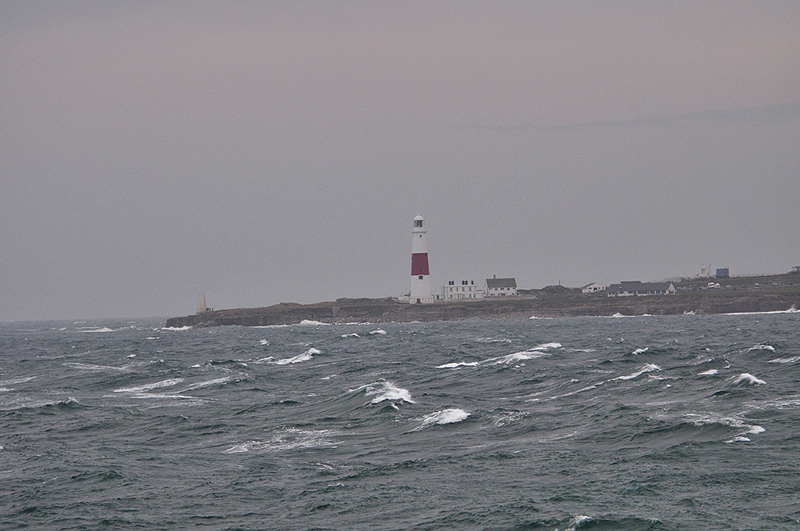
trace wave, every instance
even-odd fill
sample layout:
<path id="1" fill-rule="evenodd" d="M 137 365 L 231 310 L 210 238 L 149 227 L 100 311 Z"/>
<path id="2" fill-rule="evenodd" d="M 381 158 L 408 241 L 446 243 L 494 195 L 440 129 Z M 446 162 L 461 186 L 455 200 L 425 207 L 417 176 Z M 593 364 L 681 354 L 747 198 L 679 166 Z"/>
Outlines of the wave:
<path id="1" fill-rule="evenodd" d="M 384 330 L 382 329 L 377 329 L 370 332 L 370 335 L 385 335 L 388 333 Z"/>
<path id="2" fill-rule="evenodd" d="M 161 330 L 168 331 L 185 331 L 190 330 L 193 328 L 190 326 L 184 326 L 182 327 L 165 327 L 161 328 Z"/>
<path id="3" fill-rule="evenodd" d="M 503 356 L 492 358 L 477 362 L 453 362 L 437 366 L 436 368 L 447 369 L 453 369 L 461 367 L 474 367 L 484 365 L 508 365 L 522 361 L 538 358 L 544 356 L 547 351 L 562 348 L 562 344 L 555 342 L 551 342 L 541 344 L 524 351 L 517 352 Z"/>
<path id="4" fill-rule="evenodd" d="M 785 358 L 779 358 L 767 361 L 769 362 L 767 363 L 776 363 L 783 364 L 794 363 L 800 361 L 800 356 L 793 356 L 795 357 Z"/>
<path id="5" fill-rule="evenodd" d="M 373 396 L 370 404 L 378 404 L 385 401 L 389 401 L 393 402 L 398 401 L 410 403 L 416 403 L 411 398 L 410 392 L 406 389 L 401 388 L 388 381 L 380 381 L 361 386 L 352 392 L 364 391 L 367 396 Z"/>
<path id="6" fill-rule="evenodd" d="M 757 378 L 749 373 L 741 373 L 738 377 L 734 377 L 735 379 L 733 382 L 734 386 L 744 382 L 749 385 L 761 385 L 766 384 L 766 382 Z"/>
<path id="7" fill-rule="evenodd" d="M 649 347 L 645 347 L 643 348 L 639 348 L 633 351 L 632 354 L 634 355 L 638 355 L 647 352 L 649 349 Z"/>
<path id="8" fill-rule="evenodd" d="M 304 319 L 299 323 L 295 326 L 329 326 L 329 323 L 319 322 L 321 321 L 310 320 Z"/>
<path id="9" fill-rule="evenodd" d="M 87 329 L 80 330 L 80 332 L 85 333 L 107 333 L 116 331 L 112 329 L 107 327 L 101 327 L 103 328 Z"/>
<path id="10" fill-rule="evenodd" d="M 419 431 L 435 425 L 441 425 L 457 423 L 464 421 L 471 415 L 462 409 L 452 408 L 450 409 L 446 409 L 429 414 L 417 420 L 421 421 L 420 425 L 410 431 Z"/>
<path id="11" fill-rule="evenodd" d="M 169 379 L 153 383 L 139 386 L 116 389 L 112 392 L 119 393 L 125 393 L 140 394 L 155 389 L 174 386 L 184 381 L 184 378 L 175 378 L 173 379 Z"/>
<path id="12" fill-rule="evenodd" d="M 19 377 L 0 381 L 0 391 L 8 391 L 11 389 L 7 389 L 6 386 L 19 384 L 27 382 L 33 380 L 37 378 L 36 376 L 28 376 L 26 377 Z"/>
<path id="13" fill-rule="evenodd" d="M 210 386 L 224 384 L 237 379 L 233 376 L 228 376 L 221 378 L 200 382 L 192 384 L 182 389 L 177 392 L 181 393 L 198 389 Z"/>
<path id="14" fill-rule="evenodd" d="M 718 369 L 711 369 L 706 371 L 705 371 L 698 374 L 698 376 L 714 376 L 718 374 Z"/>
<path id="15" fill-rule="evenodd" d="M 105 366 L 92 364 L 88 364 L 76 362 L 67 362 L 63 364 L 63 366 L 94 372 L 129 372 L 131 369 L 131 365 L 126 365 L 121 367 Z"/>
<path id="16" fill-rule="evenodd" d="M 616 377 L 612 380 L 629 380 L 634 379 L 643 374 L 650 372 L 656 371 L 660 371 L 661 369 L 658 365 L 652 364 L 646 364 L 636 372 L 629 375 Z"/>
<path id="17" fill-rule="evenodd" d="M 750 351 L 766 350 L 770 351 L 775 352 L 775 348 L 773 346 L 764 344 L 758 344 L 748 349 L 748 353 Z"/>
<path id="18" fill-rule="evenodd" d="M 277 365 L 282 365 L 293 364 L 311 360 L 313 356 L 322 352 L 315 348 L 311 348 L 303 353 L 294 357 L 277 360 L 271 362 Z"/>
<path id="19" fill-rule="evenodd" d="M 278 431 L 268 440 L 251 440 L 232 446 L 221 453 L 225 454 L 248 453 L 248 452 L 265 453 L 293 450 L 329 447 L 336 447 L 339 443 L 331 439 L 339 432 L 328 430 L 306 430 L 295 428 L 283 428 Z"/>

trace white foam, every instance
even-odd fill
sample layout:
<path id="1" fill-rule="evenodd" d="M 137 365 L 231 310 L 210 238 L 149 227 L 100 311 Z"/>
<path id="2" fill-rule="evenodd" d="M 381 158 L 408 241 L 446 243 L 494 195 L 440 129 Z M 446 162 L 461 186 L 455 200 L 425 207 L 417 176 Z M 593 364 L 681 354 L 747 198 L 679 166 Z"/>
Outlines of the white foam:
<path id="1" fill-rule="evenodd" d="M 766 345 L 760 344 L 752 347 L 748 349 L 748 351 L 761 350 L 766 350 L 770 351 L 775 352 L 775 348 L 770 345 Z"/>
<path id="2" fill-rule="evenodd" d="M 99 328 L 87 330 L 81 330 L 81 332 L 88 333 L 105 333 L 114 332 L 114 330 L 107 327 L 102 327 L 104 328 Z"/>
<path id="3" fill-rule="evenodd" d="M 396 386 L 391 382 L 385 381 L 379 381 L 359 387 L 356 391 L 365 390 L 367 396 L 374 396 L 370 404 L 377 404 L 386 401 L 403 401 L 409 403 L 415 403 L 411 398 L 410 391 Z"/>
<path id="4" fill-rule="evenodd" d="M 796 357 L 784 358 L 779 358 L 771 360 L 767 363 L 776 363 L 783 364 L 794 363 L 800 361 L 800 356 L 794 356 Z"/>
<path id="5" fill-rule="evenodd" d="M 351 337 L 358 338 L 361 337 L 356 333 L 351 333 L 349 334 L 345 334 L 340 337 L 345 338 Z"/>
<path id="6" fill-rule="evenodd" d="M 481 362 L 455 362 L 437 366 L 437 368 L 452 369 L 460 367 L 473 367 L 486 364 L 492 365 L 513 364 L 518 362 L 542 357 L 548 350 L 562 348 L 562 344 L 555 342 L 541 344 L 524 351 L 517 352 L 503 356 L 488 359 Z"/>
<path id="7" fill-rule="evenodd" d="M 718 369 L 712 369 L 699 373 L 699 376 L 713 376 L 718 374 Z"/>
<path id="8" fill-rule="evenodd" d="M 742 373 L 733 381 L 734 385 L 744 382 L 750 385 L 762 385 L 766 383 L 765 381 L 759 379 L 752 375 L 748 373 Z"/>
<path id="9" fill-rule="evenodd" d="M 421 424 L 411 431 L 419 431 L 434 425 L 443 425 L 461 422 L 470 416 L 470 414 L 460 409 L 453 408 L 449 409 L 446 409 L 426 415 L 421 419 Z"/>
<path id="10" fill-rule="evenodd" d="M 319 321 L 311 320 L 303 320 L 297 325 L 300 326 L 319 326 L 326 325 L 329 323 L 324 323 Z"/>
<path id="11" fill-rule="evenodd" d="M 485 338 L 477 338 L 476 340 L 477 342 L 488 343 L 510 343 L 513 341 L 510 339 L 496 339 L 487 337 Z"/>
<path id="12" fill-rule="evenodd" d="M 582 515 L 578 515 L 571 519 L 568 525 L 570 526 L 564 531 L 576 531 L 579 526 L 592 520 L 592 518 L 588 516 Z"/>
<path id="13" fill-rule="evenodd" d="M 377 329 L 370 332 L 371 335 L 386 335 L 387 333 L 385 330 L 381 329 Z"/>
<path id="14" fill-rule="evenodd" d="M 328 447 L 336 446 L 338 443 L 331 440 L 331 437 L 337 433 L 329 430 L 303 430 L 295 428 L 286 428 L 273 435 L 270 439 L 265 441 L 253 440 L 238 444 L 231 447 L 224 451 L 223 454 L 229 454 L 253 452 L 261 453 L 313 448 Z"/>
<path id="15" fill-rule="evenodd" d="M 267 346 L 269 345 L 269 341 L 266 339 L 261 339 L 259 342 L 260 345 L 263 346 Z"/>
<path id="16" fill-rule="evenodd" d="M 311 360 L 313 355 L 322 353 L 320 351 L 314 348 L 310 348 L 309 350 L 304 353 L 291 358 L 281 359 L 273 362 L 278 365 L 282 365 L 298 363 Z"/>
<path id="17" fill-rule="evenodd" d="M 136 394 L 141 393 L 155 389 L 173 386 L 184 381 L 184 378 L 174 378 L 140 386 L 124 388 L 114 390 L 115 393 L 132 393 Z"/>
<path id="18" fill-rule="evenodd" d="M 185 331 L 190 330 L 193 328 L 190 326 L 184 326 L 182 327 L 167 327 L 161 328 L 161 330 L 170 331 Z"/>
<path id="19" fill-rule="evenodd" d="M 649 349 L 649 347 L 644 347 L 646 348 L 639 348 L 632 352 L 633 355 L 638 355 L 647 352 Z"/>
<path id="20" fill-rule="evenodd" d="M 436 367 L 442 369 L 452 369 L 460 367 L 475 367 L 480 365 L 480 362 L 457 362 L 451 363 L 441 365 Z"/>
<path id="21" fill-rule="evenodd" d="M 223 384 L 228 382 L 234 379 L 233 375 L 232 376 L 225 377 L 212 380 L 195 383 L 188 386 L 178 392 L 180 393 L 214 385 Z"/>
<path id="22" fill-rule="evenodd" d="M 661 370 L 660 366 L 653 364 L 646 364 L 636 372 L 632 374 L 624 376 L 620 376 L 613 379 L 614 380 L 629 380 L 634 379 L 641 375 L 649 372 Z"/>
<path id="23" fill-rule="evenodd" d="M 69 367 L 95 372 L 116 372 L 114 371 L 122 372 L 126 372 L 130 370 L 128 366 L 120 367 L 106 366 L 73 362 L 67 362 L 62 365 Z"/>
<path id="24" fill-rule="evenodd" d="M 19 377 L 6 380 L 0 381 L 0 386 L 14 385 L 27 382 L 37 378 L 34 376 L 28 376 L 26 377 Z"/>

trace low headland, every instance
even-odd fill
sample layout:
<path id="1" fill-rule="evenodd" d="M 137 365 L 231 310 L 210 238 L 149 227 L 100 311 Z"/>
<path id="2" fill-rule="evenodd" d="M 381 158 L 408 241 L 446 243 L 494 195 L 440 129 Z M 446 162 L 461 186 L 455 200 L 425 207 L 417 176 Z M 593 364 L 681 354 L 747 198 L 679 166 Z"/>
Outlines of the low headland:
<path id="1" fill-rule="evenodd" d="M 673 295 L 610 297 L 604 293 L 582 294 L 580 288 L 550 286 L 540 289 L 520 290 L 517 296 L 441 302 L 429 304 L 409 304 L 393 298 L 344 298 L 333 301 L 310 304 L 284 303 L 258 308 L 211 310 L 197 314 L 167 319 L 165 327 L 205 327 L 231 325 L 251 326 L 289 325 L 309 321 L 327 323 L 439 321 L 468 319 L 543 318 L 588 316 L 641 315 L 708 314 L 784 311 L 799 307 L 800 299 L 800 272 L 794 271 L 786 274 L 724 278 L 726 279 L 703 278 L 681 279 L 673 282 L 677 292 Z"/>

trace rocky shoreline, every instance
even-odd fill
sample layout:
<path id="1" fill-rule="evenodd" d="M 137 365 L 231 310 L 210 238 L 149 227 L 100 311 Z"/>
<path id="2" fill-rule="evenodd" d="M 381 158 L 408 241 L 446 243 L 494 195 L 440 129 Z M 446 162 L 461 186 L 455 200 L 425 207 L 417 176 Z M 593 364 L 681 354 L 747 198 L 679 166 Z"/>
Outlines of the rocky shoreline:
<path id="1" fill-rule="evenodd" d="M 672 295 L 625 297 L 609 297 L 604 294 L 582 295 L 579 290 L 553 286 L 539 290 L 528 290 L 521 296 L 426 304 L 407 304 L 392 298 L 372 299 L 338 299 L 334 301 L 311 304 L 282 303 L 266 307 L 207 311 L 200 314 L 169 318 L 164 326 L 174 328 L 223 326 L 227 325 L 256 326 L 289 325 L 309 321 L 326 323 L 438 321 L 471 319 L 534 318 L 629 315 L 671 315 L 689 313 L 706 314 L 785 311 L 798 307 L 800 300 L 800 275 L 792 273 L 784 275 L 731 278 L 721 289 L 704 289 L 705 282 L 693 280 L 674 283 L 679 293 Z"/>

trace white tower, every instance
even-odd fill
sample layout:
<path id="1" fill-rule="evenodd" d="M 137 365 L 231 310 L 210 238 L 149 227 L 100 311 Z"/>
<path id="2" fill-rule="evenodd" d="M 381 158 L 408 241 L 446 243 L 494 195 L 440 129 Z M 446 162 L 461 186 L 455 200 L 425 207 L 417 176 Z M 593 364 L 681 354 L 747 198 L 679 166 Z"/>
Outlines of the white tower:
<path id="1" fill-rule="evenodd" d="M 424 227 L 424 218 L 421 216 L 416 216 L 413 221 L 412 238 L 412 256 L 410 300 L 411 304 L 420 303 L 429 303 L 434 301 L 431 292 L 430 274 L 426 242 L 426 230 Z"/>
<path id="2" fill-rule="evenodd" d="M 206 304 L 205 297 L 203 292 L 201 292 L 198 299 L 197 310 L 196 314 L 201 314 L 207 312 L 208 310 Z"/>

